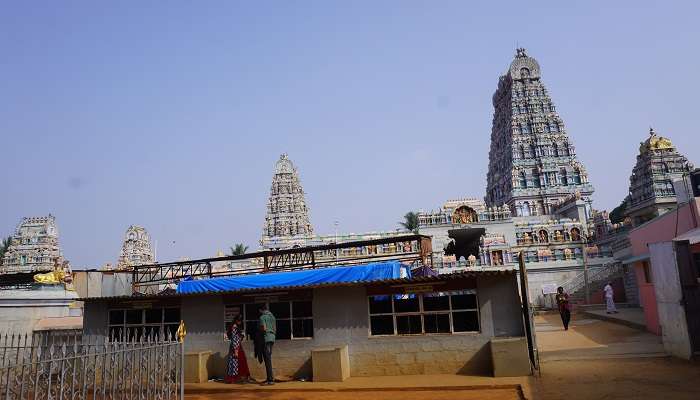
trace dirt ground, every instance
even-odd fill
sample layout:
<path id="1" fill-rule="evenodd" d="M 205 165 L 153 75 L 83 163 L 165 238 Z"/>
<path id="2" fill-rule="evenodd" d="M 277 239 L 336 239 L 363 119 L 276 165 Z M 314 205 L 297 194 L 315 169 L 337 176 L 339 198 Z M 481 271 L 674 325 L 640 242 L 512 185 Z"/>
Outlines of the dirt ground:
<path id="1" fill-rule="evenodd" d="M 533 382 L 534 398 L 545 400 L 565 399 L 569 400 L 588 399 L 660 399 L 669 400 L 700 399 L 700 363 L 686 361 L 665 356 L 659 336 L 624 326 L 575 315 L 569 331 L 563 331 L 558 314 L 537 316 L 535 322 L 541 362 L 541 376 Z"/>
<path id="2" fill-rule="evenodd" d="M 187 400 L 229 400 L 233 399 L 250 400 L 256 399 L 277 400 L 356 400 L 360 398 L 367 400 L 381 399 L 386 400 L 503 400 L 520 400 L 519 392 L 514 389 L 491 389 L 487 390 L 447 390 L 425 391 L 393 390 L 371 391 L 343 391 L 339 392 L 327 391 L 296 392 L 292 391 L 242 391 L 234 393 L 226 393 L 195 395 L 186 395 Z"/>
<path id="3" fill-rule="evenodd" d="M 700 365 L 668 357 L 665 358 L 647 358 L 559 361 L 553 361 L 542 363 L 542 376 L 535 381 L 536 398 L 543 400 L 565 399 L 569 400 L 598 399 L 635 399 L 700 400 Z"/>

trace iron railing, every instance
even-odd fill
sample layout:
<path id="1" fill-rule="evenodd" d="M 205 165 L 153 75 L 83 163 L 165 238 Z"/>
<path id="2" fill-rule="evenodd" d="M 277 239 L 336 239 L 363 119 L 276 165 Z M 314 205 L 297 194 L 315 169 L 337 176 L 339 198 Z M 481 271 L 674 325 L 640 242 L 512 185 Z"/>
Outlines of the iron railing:
<path id="1" fill-rule="evenodd" d="M 588 267 L 588 284 L 590 285 L 607 279 L 622 272 L 622 264 L 618 263 L 608 263 L 598 267 Z M 585 288 L 586 282 L 586 278 L 584 272 L 582 271 L 570 280 L 565 282 L 561 285 L 566 293 L 573 294 Z"/>
<path id="2" fill-rule="evenodd" d="M 142 334 L 139 339 L 126 337 L 93 339 L 72 335 L 49 341 L 37 336 L 4 334 L 0 340 L 0 399 L 7 400 L 183 400 L 183 364 L 183 343 L 171 335 L 149 336 Z"/>

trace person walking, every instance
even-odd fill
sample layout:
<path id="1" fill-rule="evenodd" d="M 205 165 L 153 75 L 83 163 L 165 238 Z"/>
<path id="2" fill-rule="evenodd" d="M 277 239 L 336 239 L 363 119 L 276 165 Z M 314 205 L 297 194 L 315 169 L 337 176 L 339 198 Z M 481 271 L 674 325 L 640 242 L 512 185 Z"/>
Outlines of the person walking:
<path id="1" fill-rule="evenodd" d="M 229 353 L 227 359 L 227 364 L 226 375 L 224 381 L 227 383 L 248 382 L 250 379 L 250 374 L 245 353 L 242 344 L 243 338 L 242 319 L 239 314 L 234 320 L 227 332 L 227 336 L 230 342 Z"/>
<path id="2" fill-rule="evenodd" d="M 274 385 L 274 379 L 272 363 L 272 349 L 275 341 L 276 327 L 276 321 L 274 316 L 268 309 L 267 305 L 263 304 L 260 308 L 259 328 L 262 332 L 264 337 L 264 346 L 263 358 L 266 370 L 266 378 L 265 385 Z"/>
<path id="3" fill-rule="evenodd" d="M 565 293 L 563 287 L 558 287 L 557 289 L 556 300 L 558 308 L 563 324 L 565 330 L 568 330 L 570 320 L 571 316 L 569 300 L 569 294 Z"/>
<path id="4" fill-rule="evenodd" d="M 604 289 L 603 288 L 606 304 L 606 313 L 609 314 L 618 313 L 614 301 L 614 291 L 612 287 L 611 282 L 608 282 Z"/>

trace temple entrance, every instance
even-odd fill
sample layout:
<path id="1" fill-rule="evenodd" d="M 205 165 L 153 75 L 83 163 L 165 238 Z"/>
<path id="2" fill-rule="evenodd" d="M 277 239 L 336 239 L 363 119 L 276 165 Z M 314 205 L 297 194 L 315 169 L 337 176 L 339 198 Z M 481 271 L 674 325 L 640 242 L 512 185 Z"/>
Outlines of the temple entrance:
<path id="1" fill-rule="evenodd" d="M 466 261 L 470 255 L 474 255 L 478 260 L 479 252 L 480 238 L 484 235 L 486 230 L 483 228 L 466 228 L 462 229 L 453 229 L 448 231 L 448 236 L 452 239 L 445 248 L 445 255 L 454 255 L 458 262 L 463 257 Z"/>

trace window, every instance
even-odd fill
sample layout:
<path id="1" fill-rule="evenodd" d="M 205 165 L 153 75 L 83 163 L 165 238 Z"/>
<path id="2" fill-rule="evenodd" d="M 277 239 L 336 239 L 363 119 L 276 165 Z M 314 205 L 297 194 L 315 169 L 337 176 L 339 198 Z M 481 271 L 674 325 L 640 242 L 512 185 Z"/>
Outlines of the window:
<path id="1" fill-rule="evenodd" d="M 254 303 L 230 305 L 225 306 L 224 324 L 227 330 L 229 325 L 238 314 L 243 313 L 243 319 L 244 323 L 243 328 L 248 339 L 252 339 L 258 328 L 259 314 L 259 310 L 263 304 L 267 305 L 269 310 L 275 317 L 277 331 L 276 332 L 276 339 L 288 339 L 309 338 L 313 338 L 313 323 L 312 304 L 311 300 L 301 300 L 297 301 L 277 301 L 262 303 Z"/>
<path id="2" fill-rule="evenodd" d="M 180 309 L 173 307 L 168 307 L 164 308 L 132 309 L 113 309 L 109 311 L 109 332 L 110 338 L 117 340 L 124 338 L 128 340 L 141 340 L 142 337 L 160 337 L 163 332 L 170 337 L 174 337 L 180 322 Z"/>
<path id="3" fill-rule="evenodd" d="M 458 291 L 417 294 L 389 295 L 370 296 L 368 300 L 370 329 L 370 336 L 441 334 L 449 334 L 467 332 L 479 332 L 480 327 L 477 296 L 475 290 Z"/>

